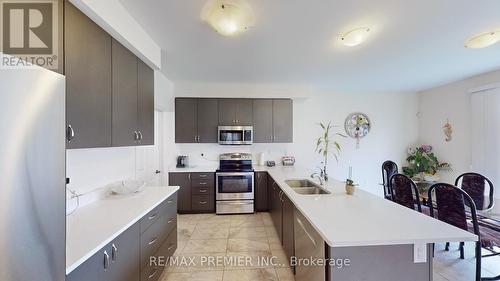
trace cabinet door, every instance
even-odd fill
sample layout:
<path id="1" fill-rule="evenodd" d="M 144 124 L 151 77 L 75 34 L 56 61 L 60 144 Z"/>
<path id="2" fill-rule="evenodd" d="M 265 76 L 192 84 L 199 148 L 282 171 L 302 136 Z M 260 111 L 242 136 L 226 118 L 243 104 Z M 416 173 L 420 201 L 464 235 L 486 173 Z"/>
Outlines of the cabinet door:
<path id="1" fill-rule="evenodd" d="M 236 111 L 236 125 L 243 126 L 251 126 L 253 123 L 253 100 L 251 99 L 237 99 L 233 101 Z"/>
<path id="2" fill-rule="evenodd" d="M 65 21 L 65 65 L 66 87 L 66 114 L 67 126 L 71 126 L 75 134 L 74 138 L 67 144 L 67 148 L 80 148 L 111 147 L 111 111 L 112 107 L 111 86 L 111 36 L 103 30 L 70 3 L 66 1 L 64 23 Z"/>
<path id="3" fill-rule="evenodd" d="M 218 121 L 218 99 L 198 99 L 197 104 L 197 128 L 198 142 L 203 143 L 217 143 L 218 141 L 217 133 Z"/>
<path id="4" fill-rule="evenodd" d="M 274 142 L 279 143 L 289 143 L 293 142 L 293 104 L 292 100 L 288 99 L 273 100 L 273 122 L 274 138 Z"/>
<path id="5" fill-rule="evenodd" d="M 196 142 L 197 128 L 197 100 L 188 98 L 177 98 L 175 101 L 175 143 L 192 143 Z"/>
<path id="6" fill-rule="evenodd" d="M 282 214 L 282 203 L 280 193 L 281 193 L 281 189 L 275 184 L 275 188 L 274 192 L 273 201 L 274 221 L 275 227 L 281 242 L 283 242 L 283 235 Z"/>
<path id="7" fill-rule="evenodd" d="M 295 207 L 289 198 L 288 198 L 283 193 L 282 198 L 283 198 L 282 203 L 283 206 L 282 223 L 283 248 L 289 260 L 294 254 L 294 215 Z"/>
<path id="8" fill-rule="evenodd" d="M 218 121 L 220 126 L 227 126 L 236 125 L 236 104 L 234 99 L 219 99 L 219 113 L 218 111 L 219 119 Z"/>
<path id="9" fill-rule="evenodd" d="M 154 71 L 141 60 L 137 59 L 138 67 L 137 65 L 138 73 L 138 128 L 141 138 L 138 144 L 145 145 L 154 145 Z"/>
<path id="10" fill-rule="evenodd" d="M 138 281 L 140 278 L 140 223 L 136 223 L 117 237 L 111 244 L 111 257 L 110 255 L 111 264 L 109 274 L 108 281 Z"/>
<path id="11" fill-rule="evenodd" d="M 137 91 L 137 59 L 132 53 L 113 38 L 112 43 L 112 96 L 113 100 L 112 109 L 112 146 L 130 146 L 136 144 L 136 136 L 134 132 L 137 131 L 137 112 L 138 108 Z"/>
<path id="12" fill-rule="evenodd" d="M 255 175 L 255 207 L 256 211 L 266 211 L 268 210 L 268 206 L 267 177 L 267 172 L 256 172 Z"/>
<path id="13" fill-rule="evenodd" d="M 110 245 L 108 245 L 100 250 L 92 256 L 66 276 L 66 281 L 86 281 L 90 280 L 95 281 L 107 281 L 110 275 L 111 267 L 111 249 Z M 107 261 L 106 254 L 109 259 L 109 264 Z M 105 263 L 109 266 L 105 269 Z"/>
<path id="14" fill-rule="evenodd" d="M 253 102 L 253 132 L 254 136 L 253 143 L 273 143 L 273 121 L 272 123 L 273 115 L 273 100 L 267 99 L 254 99 Z"/>
<path id="15" fill-rule="evenodd" d="M 178 192 L 178 196 L 177 209 L 180 212 L 187 212 L 191 211 L 191 177 L 190 173 L 169 173 L 169 186 L 179 186 L 180 188 Z"/>

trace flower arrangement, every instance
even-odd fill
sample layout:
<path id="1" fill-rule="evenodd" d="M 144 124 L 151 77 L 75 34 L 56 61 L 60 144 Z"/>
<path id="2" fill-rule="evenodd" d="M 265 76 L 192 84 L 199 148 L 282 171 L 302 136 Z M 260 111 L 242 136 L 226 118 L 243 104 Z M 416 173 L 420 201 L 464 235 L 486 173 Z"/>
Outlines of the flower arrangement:
<path id="1" fill-rule="evenodd" d="M 423 179 L 427 177 L 437 178 L 437 174 L 439 170 L 449 169 L 451 166 L 449 163 L 439 162 L 438 159 L 432 151 L 432 146 L 428 145 L 422 145 L 415 148 L 408 148 L 408 155 L 407 160 L 409 166 L 403 167 L 403 173 L 411 178 L 417 178 Z"/>

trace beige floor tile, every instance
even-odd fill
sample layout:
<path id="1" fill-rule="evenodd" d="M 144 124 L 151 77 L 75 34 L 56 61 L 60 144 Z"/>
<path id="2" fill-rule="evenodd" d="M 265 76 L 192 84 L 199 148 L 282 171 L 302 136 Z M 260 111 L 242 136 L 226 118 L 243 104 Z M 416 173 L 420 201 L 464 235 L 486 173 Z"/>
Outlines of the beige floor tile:
<path id="1" fill-rule="evenodd" d="M 285 252 L 281 249 L 279 250 L 272 249 L 274 250 L 271 250 L 273 256 L 275 256 L 278 264 L 277 267 L 290 267 L 290 261 L 287 256 Z"/>
<path id="2" fill-rule="evenodd" d="M 175 256 L 170 259 L 167 269 L 168 272 L 182 272 L 205 271 L 219 271 L 224 270 L 225 265 L 224 261 L 225 253 L 195 253 L 197 254 L 189 253 L 176 253 Z"/>
<path id="3" fill-rule="evenodd" d="M 225 267 L 225 270 L 238 270 L 252 268 L 273 268 L 273 263 L 271 251 L 252 251 L 250 252 L 228 252 L 226 255 L 228 262 Z"/>
<path id="4" fill-rule="evenodd" d="M 223 238 L 227 239 L 229 236 L 229 227 L 206 227 L 198 225 L 194 231 L 191 236 L 191 239 L 217 239 L 217 238 L 221 239 Z"/>
<path id="5" fill-rule="evenodd" d="M 256 269 L 238 270 L 234 270 L 224 271 L 224 275 L 223 280 L 226 281 L 278 281 L 278 278 L 274 269 L 270 268 L 266 268 L 262 269 Z"/>
<path id="6" fill-rule="evenodd" d="M 282 250 L 283 248 L 280 239 L 276 236 L 270 236 L 272 237 L 268 237 L 268 239 L 271 251 L 272 250 Z"/>
<path id="7" fill-rule="evenodd" d="M 228 241 L 228 252 L 237 252 L 260 251 L 268 251 L 270 250 L 268 240 L 265 238 L 237 238 L 233 239 L 231 237 Z"/>
<path id="8" fill-rule="evenodd" d="M 178 237 L 178 241 L 189 240 L 195 229 L 196 225 L 192 224 L 186 224 L 182 225 L 177 225 Z"/>
<path id="9" fill-rule="evenodd" d="M 214 239 L 200 240 L 196 240 L 191 239 L 187 243 L 182 252 L 185 253 L 211 253 L 226 252 L 228 243 L 228 239 Z"/>
<path id="10" fill-rule="evenodd" d="M 295 281 L 294 273 L 293 272 L 291 268 L 275 268 L 279 281 Z"/>
<path id="11" fill-rule="evenodd" d="M 263 221 L 259 218 L 247 218 L 245 219 L 231 220 L 230 224 L 232 228 L 254 227 L 264 227 Z"/>
<path id="12" fill-rule="evenodd" d="M 277 232 L 275 228 L 273 227 L 275 226 L 266 226 L 266 228 L 265 226 L 266 232 L 268 236 L 269 237 L 279 237 Z"/>
<path id="13" fill-rule="evenodd" d="M 229 234 L 229 238 L 246 238 L 259 237 L 266 238 L 267 234 L 264 227 L 241 227 L 235 228 L 237 227 L 231 227 Z"/>
<path id="14" fill-rule="evenodd" d="M 167 272 L 161 280 L 162 281 L 222 281 L 223 279 L 223 271 L 196 271 L 194 272 Z"/>
<path id="15" fill-rule="evenodd" d="M 183 241 L 179 240 L 177 242 L 177 248 L 174 254 L 178 254 L 182 252 L 187 244 L 188 241 L 186 240 Z"/>

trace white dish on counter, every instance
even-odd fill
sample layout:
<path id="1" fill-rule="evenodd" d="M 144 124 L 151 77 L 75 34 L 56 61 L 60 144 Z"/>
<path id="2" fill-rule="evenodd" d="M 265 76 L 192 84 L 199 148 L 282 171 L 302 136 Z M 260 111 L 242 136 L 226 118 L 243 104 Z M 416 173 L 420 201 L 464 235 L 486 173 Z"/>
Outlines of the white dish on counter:
<path id="1" fill-rule="evenodd" d="M 112 193 L 123 195 L 123 194 L 127 194 L 136 193 L 142 191 L 146 185 L 146 182 L 139 180 L 123 180 L 115 182 L 114 182 L 106 186 Z"/>

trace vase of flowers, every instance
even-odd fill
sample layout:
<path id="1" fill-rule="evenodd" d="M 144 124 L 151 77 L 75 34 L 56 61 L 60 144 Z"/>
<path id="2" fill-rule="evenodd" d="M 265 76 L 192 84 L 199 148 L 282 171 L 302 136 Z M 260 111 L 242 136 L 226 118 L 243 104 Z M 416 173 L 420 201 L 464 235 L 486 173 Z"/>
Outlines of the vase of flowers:
<path id="1" fill-rule="evenodd" d="M 407 160 L 409 166 L 403 167 L 403 173 L 409 177 L 416 180 L 420 181 L 424 180 L 433 182 L 439 180 L 439 176 L 438 171 L 441 170 L 448 169 L 451 167 L 449 163 L 440 162 L 436 156 L 432 151 L 432 146 L 428 145 L 422 145 L 415 148 L 408 148 L 408 155 Z"/>

